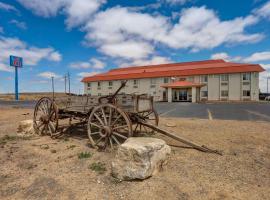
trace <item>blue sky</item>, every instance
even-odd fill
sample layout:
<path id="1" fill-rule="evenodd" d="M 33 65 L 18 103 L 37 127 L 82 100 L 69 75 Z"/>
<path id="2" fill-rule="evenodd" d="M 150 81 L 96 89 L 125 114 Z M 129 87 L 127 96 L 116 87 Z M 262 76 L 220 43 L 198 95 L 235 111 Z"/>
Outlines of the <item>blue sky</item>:
<path id="1" fill-rule="evenodd" d="M 0 0 L 0 93 L 14 92 L 14 69 L 9 66 L 9 54 L 24 57 L 24 67 L 19 70 L 20 92 L 50 91 L 50 77 L 54 75 L 56 82 L 56 91 L 63 91 L 64 85 L 63 76 L 69 71 L 71 75 L 72 91 L 76 93 L 82 92 L 82 85 L 80 81 L 83 76 L 91 75 L 117 67 L 129 66 L 212 59 L 224 59 L 228 61 L 237 62 L 258 63 L 268 70 L 260 75 L 260 89 L 265 92 L 266 84 L 266 78 L 270 73 L 270 1 L 260 0 L 149 0 L 142 1 L 134 0 L 47 0 Z"/>

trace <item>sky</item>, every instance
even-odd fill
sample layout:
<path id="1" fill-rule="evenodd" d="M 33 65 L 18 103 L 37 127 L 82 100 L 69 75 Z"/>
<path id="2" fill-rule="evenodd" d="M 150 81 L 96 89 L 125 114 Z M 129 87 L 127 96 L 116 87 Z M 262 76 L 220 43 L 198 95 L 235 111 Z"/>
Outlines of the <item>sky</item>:
<path id="1" fill-rule="evenodd" d="M 30 92 L 51 91 L 51 76 L 55 78 L 55 91 L 64 92 L 64 77 L 69 71 L 71 78 L 71 91 L 75 93 L 83 93 L 82 77 L 107 71 L 112 68 L 153 64 L 214 59 L 222 59 L 233 62 L 260 64 L 267 70 L 260 74 L 260 90 L 266 92 L 266 77 L 270 75 L 270 1 L 264 0 L 146 0 L 63 0 L 0 0 L 0 93 L 9 93 L 14 92 L 14 68 L 9 66 L 9 56 L 13 55 L 23 57 L 24 65 L 19 71 L 19 92 Z"/>

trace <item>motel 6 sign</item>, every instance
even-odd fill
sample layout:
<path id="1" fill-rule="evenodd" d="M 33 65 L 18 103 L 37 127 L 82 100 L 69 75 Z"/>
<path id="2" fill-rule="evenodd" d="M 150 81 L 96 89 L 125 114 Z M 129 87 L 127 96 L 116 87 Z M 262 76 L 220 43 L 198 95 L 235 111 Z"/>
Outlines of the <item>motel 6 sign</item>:
<path id="1" fill-rule="evenodd" d="M 13 56 L 11 54 L 10 59 L 10 66 L 17 67 L 22 67 L 23 65 L 23 59 L 21 57 Z"/>
<path id="2" fill-rule="evenodd" d="M 20 57 L 10 55 L 10 66 L 11 66 L 15 67 L 15 100 L 19 100 L 19 96 L 18 81 L 18 68 L 22 68 L 23 64 L 23 59 Z"/>

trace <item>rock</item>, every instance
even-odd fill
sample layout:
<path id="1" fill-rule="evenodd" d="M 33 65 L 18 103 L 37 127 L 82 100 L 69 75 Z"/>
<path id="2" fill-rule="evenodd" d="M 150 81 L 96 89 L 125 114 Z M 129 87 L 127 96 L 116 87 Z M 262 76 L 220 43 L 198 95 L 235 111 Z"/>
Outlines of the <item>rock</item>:
<path id="1" fill-rule="evenodd" d="M 126 140 L 126 142 L 119 146 L 115 159 L 112 163 L 112 176 L 121 180 L 145 179 L 157 173 L 162 167 L 166 162 L 171 151 L 171 148 L 163 140 L 155 138 L 145 137 L 131 137 Z"/>
<path id="2" fill-rule="evenodd" d="M 24 120 L 19 122 L 18 131 L 17 129 L 18 134 L 23 135 L 30 135 L 35 133 L 33 126 L 33 120 L 31 119 L 32 120 L 28 119 L 30 120 Z"/>

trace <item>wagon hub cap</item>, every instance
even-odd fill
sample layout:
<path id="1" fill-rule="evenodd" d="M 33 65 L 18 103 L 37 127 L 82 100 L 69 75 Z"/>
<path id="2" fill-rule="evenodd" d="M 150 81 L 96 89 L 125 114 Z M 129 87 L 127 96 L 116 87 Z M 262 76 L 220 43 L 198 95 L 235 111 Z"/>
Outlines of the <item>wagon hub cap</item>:
<path id="1" fill-rule="evenodd" d="M 102 130 L 101 129 L 101 133 L 102 137 L 110 136 L 112 133 L 112 129 L 108 126 L 104 126 Z"/>
<path id="2" fill-rule="evenodd" d="M 40 120 L 44 123 L 49 123 L 49 117 L 46 115 L 44 115 L 40 117 Z"/>

